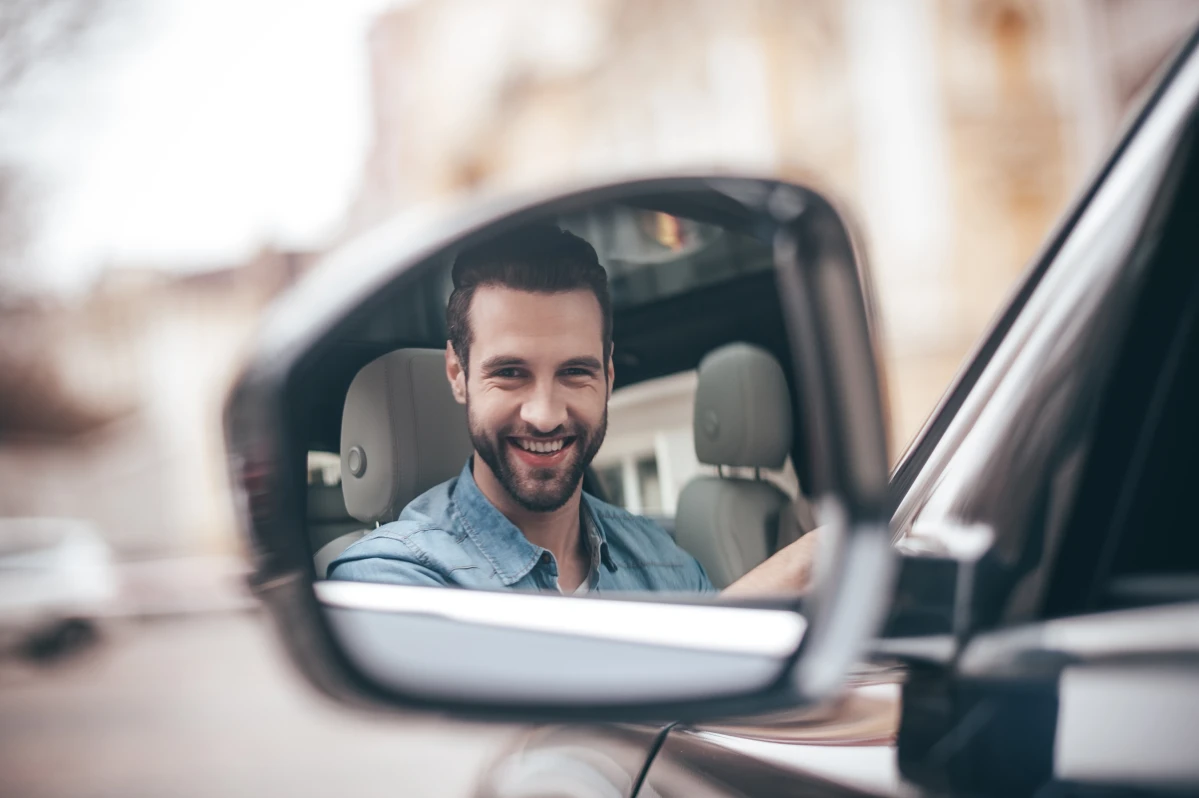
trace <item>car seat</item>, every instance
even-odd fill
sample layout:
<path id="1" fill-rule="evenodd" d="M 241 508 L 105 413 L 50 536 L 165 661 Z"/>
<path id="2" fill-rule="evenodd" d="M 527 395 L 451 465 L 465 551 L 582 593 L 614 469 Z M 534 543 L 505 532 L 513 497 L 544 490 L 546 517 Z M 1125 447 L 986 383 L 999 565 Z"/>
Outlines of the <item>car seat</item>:
<path id="1" fill-rule="evenodd" d="M 325 558 L 325 552 L 338 553 L 367 532 L 365 525 L 353 517 L 346 508 L 340 485 L 309 484 L 307 488 L 307 520 L 310 544 L 316 553 L 317 577 L 324 577 L 326 568 L 332 557 Z"/>
<path id="2" fill-rule="evenodd" d="M 793 541 L 814 527 L 809 506 L 802 495 L 793 498 L 773 483 L 757 478 L 757 469 L 782 469 L 791 450 L 793 409 L 783 369 L 768 351 L 745 343 L 733 343 L 711 351 L 699 365 L 693 424 L 695 454 L 700 463 L 718 467 L 718 476 L 698 476 L 687 483 L 678 499 L 675 533 L 677 542 L 700 561 L 716 588 L 724 588 L 769 557 L 781 545 Z M 755 479 L 726 476 L 722 470 L 729 467 L 755 468 Z"/>
<path id="3" fill-rule="evenodd" d="M 341 435 L 341 489 L 347 511 L 370 527 L 395 520 L 409 502 L 432 487 L 459 474 L 471 452 L 465 408 L 455 400 L 445 373 L 444 349 L 400 349 L 377 358 L 362 368 L 352 381 L 344 404 Z M 335 540 L 317 553 L 318 574 L 323 575 L 320 563 L 326 566 L 357 537 Z"/>

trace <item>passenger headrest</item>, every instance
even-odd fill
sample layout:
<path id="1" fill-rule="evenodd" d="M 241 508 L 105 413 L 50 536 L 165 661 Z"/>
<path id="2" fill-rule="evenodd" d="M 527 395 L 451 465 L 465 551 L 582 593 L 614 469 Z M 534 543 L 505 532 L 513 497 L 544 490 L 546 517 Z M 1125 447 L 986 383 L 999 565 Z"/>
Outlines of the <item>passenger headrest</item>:
<path id="1" fill-rule="evenodd" d="M 378 358 L 362 368 L 351 383 L 344 406 L 341 436 L 341 463 L 342 487 L 346 507 L 355 518 L 368 523 L 393 521 L 410 501 L 437 484 L 457 475 L 473 449 L 468 434 L 465 408 L 456 402 L 446 377 L 443 349 L 402 349 Z"/>
<path id="2" fill-rule="evenodd" d="M 764 349 L 744 343 L 734 343 L 713 350 L 700 362 L 694 410 L 694 437 L 697 460 L 708 465 L 766 468 L 782 468 L 788 454 L 792 436 L 792 410 L 789 392 L 782 368 L 772 355 Z"/>

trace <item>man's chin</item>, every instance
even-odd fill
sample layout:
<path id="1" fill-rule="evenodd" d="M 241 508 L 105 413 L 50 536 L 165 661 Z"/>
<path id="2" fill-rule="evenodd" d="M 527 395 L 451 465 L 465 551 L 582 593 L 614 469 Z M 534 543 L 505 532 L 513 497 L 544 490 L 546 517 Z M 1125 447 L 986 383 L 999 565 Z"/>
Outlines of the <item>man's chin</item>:
<path id="1" fill-rule="evenodd" d="M 510 495 L 527 510 L 535 512 L 551 512 L 560 508 L 568 501 L 575 491 L 578 480 L 571 484 L 570 475 L 573 469 L 569 466 L 552 469 L 525 469 L 518 467 L 509 471 L 510 481 L 504 486 Z"/>
<path id="2" fill-rule="evenodd" d="M 575 486 L 568 484 L 565 477 L 559 476 L 551 481 L 522 479 L 507 487 L 510 494 L 526 509 L 537 512 L 551 512 L 560 508 L 573 496 Z"/>
<path id="3" fill-rule="evenodd" d="M 538 513 L 552 513 L 565 506 L 570 497 L 569 493 L 563 495 L 559 494 L 550 496 L 544 495 L 530 496 L 525 494 L 513 496 L 522 508 L 529 512 Z"/>

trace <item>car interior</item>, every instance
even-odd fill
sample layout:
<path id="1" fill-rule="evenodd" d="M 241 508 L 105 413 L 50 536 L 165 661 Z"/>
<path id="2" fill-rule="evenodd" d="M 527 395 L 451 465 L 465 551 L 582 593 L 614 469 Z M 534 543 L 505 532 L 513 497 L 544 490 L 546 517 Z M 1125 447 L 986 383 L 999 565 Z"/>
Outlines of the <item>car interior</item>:
<path id="1" fill-rule="evenodd" d="M 807 497 L 779 474 L 785 470 L 805 485 L 803 441 L 793 387 L 792 361 L 773 272 L 772 244 L 729 217 L 704 208 L 661 210 L 651 207 L 605 206 L 555 221 L 592 242 L 608 272 L 613 301 L 614 393 L 668 376 L 695 372 L 691 438 L 697 472 L 679 488 L 674 513 L 653 516 L 703 565 L 714 585 L 723 588 L 816 525 Z M 403 293 L 386 294 L 343 324 L 343 332 L 301 367 L 293 408 L 305 431 L 308 462 L 307 529 L 317 579 L 346 547 L 377 525 L 393 521 L 410 501 L 433 486 L 457 475 L 471 452 L 464 407 L 455 402 L 444 373 L 445 307 L 450 291 L 451 256 L 415 269 L 418 291 L 406 282 Z M 584 490 L 608 502 L 621 499 L 590 467 L 584 478 Z"/>

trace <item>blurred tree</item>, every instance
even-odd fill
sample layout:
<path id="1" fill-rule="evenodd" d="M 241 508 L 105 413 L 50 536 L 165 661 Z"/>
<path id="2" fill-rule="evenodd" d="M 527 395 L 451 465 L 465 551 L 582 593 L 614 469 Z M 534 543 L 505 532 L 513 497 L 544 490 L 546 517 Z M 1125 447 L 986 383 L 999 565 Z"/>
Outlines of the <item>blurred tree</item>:
<path id="1" fill-rule="evenodd" d="M 41 67 L 76 52 L 85 41 L 90 31 L 111 4 L 111 0 L 1 0 L 0 5 L 0 115 L 7 111 L 19 87 Z M 16 163 L 0 161 L 0 304 L 20 277 L 21 255 L 29 244 L 33 224 L 32 211 L 36 198 L 36 186 Z"/>
<path id="2" fill-rule="evenodd" d="M 0 105 L 6 97 L 37 65 L 71 50 L 80 42 L 90 27 L 97 19 L 104 0 L 5 0 L 0 5 Z"/>
<path id="3" fill-rule="evenodd" d="M 37 190 L 35 184 L 16 162 L 0 161 L 0 440 L 33 435 L 69 435 L 88 430 L 106 420 L 105 415 L 83 406 L 64 389 L 60 378 L 46 358 L 46 347 L 35 345 L 29 338 L 40 325 L 29 324 L 31 308 L 15 309 L 14 289 L 22 278 L 22 264 L 31 239 Z M 1 0 L 0 5 L 0 113 L 7 112 L 19 87 L 40 67 L 76 52 L 110 0 Z"/>
<path id="4" fill-rule="evenodd" d="M 31 223 L 29 204 L 31 193 L 29 182 L 19 168 L 0 159 L 0 313 L 5 303 L 5 285 L 15 278 L 15 265 L 30 241 Z M 0 88 L 0 107 L 2 107 L 4 94 Z M 4 45 L 0 41 L 0 52 Z"/>
<path id="5" fill-rule="evenodd" d="M 10 442 L 69 438 L 95 430 L 114 419 L 113 415 L 94 408 L 67 394 L 57 373 L 44 361 L 11 357 L 6 353 L 0 353 L 0 444 Z"/>

